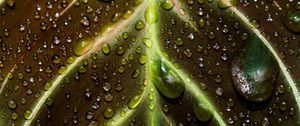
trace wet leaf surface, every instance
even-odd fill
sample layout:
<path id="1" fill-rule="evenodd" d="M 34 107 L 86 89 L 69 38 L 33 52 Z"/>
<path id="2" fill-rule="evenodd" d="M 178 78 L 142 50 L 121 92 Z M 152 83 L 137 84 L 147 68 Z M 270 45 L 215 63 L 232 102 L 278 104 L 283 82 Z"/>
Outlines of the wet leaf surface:
<path id="1" fill-rule="evenodd" d="M 233 0 L 62 0 L 33 1 L 8 0 L 1 1 L 0 26 L 0 96 L 0 125 L 20 125 L 24 126 L 39 125 L 91 125 L 106 125 L 110 126 L 127 125 L 249 125 L 279 126 L 283 125 L 300 126 L 299 117 L 300 100 L 299 87 L 300 64 L 299 39 L 299 13 L 300 3 L 296 1 L 278 0 L 255 1 Z M 238 72 L 233 72 L 234 68 L 239 68 Z M 252 92 L 244 92 L 249 88 Z"/>

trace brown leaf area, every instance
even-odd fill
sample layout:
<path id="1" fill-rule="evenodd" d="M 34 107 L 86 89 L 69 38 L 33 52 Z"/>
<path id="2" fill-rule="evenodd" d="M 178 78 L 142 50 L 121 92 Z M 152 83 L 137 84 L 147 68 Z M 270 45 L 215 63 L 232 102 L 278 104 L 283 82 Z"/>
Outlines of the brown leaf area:
<path id="1" fill-rule="evenodd" d="M 118 0 L 106 2 L 99 0 L 48 0 L 44 1 L 32 0 L 8 0 L 1 3 L 0 26 L 0 77 L 3 88 L 0 93 L 0 125 L 23 125 L 26 120 L 26 114 L 44 93 L 44 85 L 48 82 L 52 82 L 59 74 L 59 68 L 68 65 L 68 58 L 75 56 L 73 49 L 81 39 L 100 36 L 101 29 L 107 25 L 123 21 L 122 14 L 129 10 L 134 10 L 135 0 Z M 171 11 L 160 10 L 160 44 L 171 59 L 190 75 L 191 79 L 195 80 L 208 96 L 216 107 L 225 121 L 229 125 L 275 125 L 299 125 L 299 112 L 290 88 L 285 82 L 284 77 L 279 76 L 274 87 L 273 94 L 269 99 L 263 102 L 255 103 L 248 101 L 238 94 L 233 86 L 230 70 L 231 61 L 238 53 L 253 33 L 250 28 L 235 17 L 230 17 L 230 10 L 222 10 L 207 2 L 202 5 L 197 3 L 197 0 L 183 0 L 184 5 L 188 8 L 184 11 L 192 16 L 191 20 L 200 31 L 196 31 Z M 112 108 L 115 116 L 126 107 L 129 100 L 143 85 L 147 77 L 144 65 L 139 62 L 140 57 L 145 53 L 146 48 L 142 42 L 143 31 L 128 29 L 126 27 L 122 33 L 109 40 L 110 53 L 105 54 L 100 50 L 85 59 L 66 77 L 62 81 L 46 101 L 38 112 L 31 125 L 51 126 L 56 125 L 104 125 L 108 119 L 104 113 L 108 108 Z M 280 1 L 264 1 L 248 2 L 243 0 L 238 2 L 237 8 L 249 18 L 259 22 L 259 29 L 277 50 L 292 76 L 298 84 L 300 74 L 299 45 L 300 35 L 287 30 L 280 20 L 280 16 L 289 12 L 300 11 L 293 7 L 298 2 Z M 214 119 L 206 122 L 199 121 L 194 115 L 191 94 L 186 91 L 183 95 L 176 99 L 171 100 L 162 96 L 157 100 L 161 103 L 157 106 L 164 116 L 157 121 L 157 125 L 170 125 L 170 119 L 177 125 L 217 125 Z M 147 125 L 148 118 L 146 113 L 149 108 L 148 104 L 142 104 L 139 109 L 121 125 Z M 200 19 L 205 19 L 205 26 L 200 29 Z M 285 86 L 285 92 L 280 94 L 280 88 Z M 10 7 L 7 1 L 13 1 L 14 5 Z M 180 37 L 184 44 L 176 43 Z M 143 15 L 135 18 L 144 20 Z M 10 107 L 12 101 L 17 107 Z M 133 78 L 138 70 L 140 74 Z M 114 16 L 118 20 L 112 22 Z M 272 21 L 267 17 L 272 16 Z"/>

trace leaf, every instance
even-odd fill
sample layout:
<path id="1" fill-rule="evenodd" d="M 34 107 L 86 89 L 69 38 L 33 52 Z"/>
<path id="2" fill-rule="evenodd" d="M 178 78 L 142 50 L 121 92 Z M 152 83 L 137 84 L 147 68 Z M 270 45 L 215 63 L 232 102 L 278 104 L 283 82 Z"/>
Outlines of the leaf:
<path id="1" fill-rule="evenodd" d="M 277 1 L 273 0 L 261 1 L 211 0 L 128 0 L 102 0 L 20 1 L 8 0 L 0 2 L 2 7 L 0 16 L 2 33 L 0 34 L 1 54 L 0 63 L 1 99 L 0 110 L 0 125 L 110 125 L 114 126 L 125 125 L 273 125 L 299 125 L 299 110 L 300 106 L 299 85 L 299 35 L 298 30 L 299 2 L 293 1 Z"/>

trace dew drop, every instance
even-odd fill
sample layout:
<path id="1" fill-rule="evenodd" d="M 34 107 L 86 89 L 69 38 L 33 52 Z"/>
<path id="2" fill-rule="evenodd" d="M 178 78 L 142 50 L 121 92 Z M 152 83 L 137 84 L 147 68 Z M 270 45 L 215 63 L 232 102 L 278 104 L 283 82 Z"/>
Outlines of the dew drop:
<path id="1" fill-rule="evenodd" d="M 17 105 L 17 103 L 13 100 L 9 100 L 8 103 L 8 107 L 11 109 L 16 109 Z"/>
<path id="2" fill-rule="evenodd" d="M 204 4 L 206 0 L 197 0 L 197 1 L 200 5 Z"/>
<path id="3" fill-rule="evenodd" d="M 108 44 L 104 44 L 101 50 L 102 50 L 102 52 L 106 55 L 108 55 L 110 53 L 111 49 L 109 45 Z"/>
<path id="4" fill-rule="evenodd" d="M 153 75 L 151 81 L 155 86 L 159 93 L 168 98 L 174 99 L 180 96 L 184 93 L 185 89 L 184 84 L 183 86 L 183 81 L 180 77 L 174 70 L 170 69 L 170 67 L 160 59 L 158 59 L 152 64 L 150 64 L 151 68 L 151 70 L 153 73 Z"/>
<path id="5" fill-rule="evenodd" d="M 146 10 L 145 17 L 147 22 L 151 24 L 156 23 L 158 19 L 159 15 L 157 11 L 158 10 L 152 7 L 148 7 Z"/>
<path id="6" fill-rule="evenodd" d="M 14 112 L 13 112 L 11 116 L 12 120 L 17 120 L 18 116 L 19 116 L 18 113 Z"/>
<path id="7" fill-rule="evenodd" d="M 105 118 L 108 119 L 112 118 L 114 116 L 115 112 L 113 108 L 109 107 L 107 107 L 104 112 L 105 113 L 103 113 Z"/>
<path id="8" fill-rule="evenodd" d="M 26 110 L 24 114 L 24 118 L 27 120 L 31 119 L 32 115 L 32 110 Z"/>
<path id="9" fill-rule="evenodd" d="M 137 108 L 140 104 L 143 98 L 143 94 L 144 93 L 140 92 L 136 94 L 131 97 L 127 105 L 129 109 L 133 109 Z"/>
<path id="10" fill-rule="evenodd" d="M 58 70 L 58 72 L 61 76 L 62 75 L 67 71 L 67 67 L 65 65 L 61 65 Z"/>
<path id="11" fill-rule="evenodd" d="M 231 76 L 233 79 L 233 84 L 236 89 L 245 99 L 256 102 L 260 102 L 265 100 L 269 98 L 272 94 L 277 76 L 278 72 L 278 66 L 272 55 L 270 53 L 262 43 L 260 39 L 256 36 L 253 36 L 249 41 L 245 47 L 241 49 L 241 50 L 231 63 Z"/>
<path id="12" fill-rule="evenodd" d="M 284 25 L 288 30 L 292 32 L 299 33 L 300 31 L 300 11 L 298 11 L 289 13 L 288 14 L 281 17 L 281 20 Z"/>
<path id="13" fill-rule="evenodd" d="M 144 28 L 145 26 L 144 22 L 140 20 L 136 22 L 135 26 L 136 30 L 140 30 Z"/>
<path id="14" fill-rule="evenodd" d="M 127 10 L 123 13 L 122 18 L 124 19 L 128 19 L 134 12 L 134 10 L 130 9 L 128 10 Z"/>
<path id="15" fill-rule="evenodd" d="M 141 65 L 142 64 L 146 64 L 148 60 L 148 56 L 145 54 L 141 56 L 139 61 Z"/>
<path id="16" fill-rule="evenodd" d="M 46 82 L 44 85 L 43 89 L 46 91 L 50 90 L 52 86 L 52 83 Z"/>
<path id="17" fill-rule="evenodd" d="M 142 39 L 143 43 L 147 46 L 145 47 L 151 48 L 152 46 L 152 41 L 148 38 L 144 38 Z"/>
<path id="18" fill-rule="evenodd" d="M 173 8 L 174 4 L 172 0 L 166 0 L 164 1 L 163 1 L 161 5 L 163 9 L 167 10 L 171 10 Z"/>
<path id="19" fill-rule="evenodd" d="M 237 2 L 237 0 L 219 0 L 218 2 L 218 6 L 220 9 L 224 9 L 234 6 L 236 6 Z"/>
<path id="20" fill-rule="evenodd" d="M 200 102 L 195 102 L 193 105 L 193 107 L 194 113 L 198 120 L 203 121 L 209 121 L 213 116 L 210 111 L 206 108 L 204 104 Z"/>
<path id="21" fill-rule="evenodd" d="M 95 42 L 91 39 L 85 39 L 87 38 L 79 40 L 79 42 L 75 45 L 74 50 L 74 54 L 78 56 L 80 56 L 89 51 L 92 47 L 94 43 Z"/>

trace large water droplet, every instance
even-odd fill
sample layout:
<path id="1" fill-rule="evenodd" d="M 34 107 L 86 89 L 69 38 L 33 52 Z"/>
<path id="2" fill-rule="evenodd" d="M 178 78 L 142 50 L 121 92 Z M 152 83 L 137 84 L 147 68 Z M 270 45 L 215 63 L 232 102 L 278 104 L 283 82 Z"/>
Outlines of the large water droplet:
<path id="1" fill-rule="evenodd" d="M 82 39 L 75 45 L 74 50 L 75 55 L 79 56 L 84 54 L 85 53 L 89 50 L 91 50 L 89 49 L 93 46 L 93 42 L 94 43 L 92 39 Z"/>
<path id="2" fill-rule="evenodd" d="M 300 11 L 296 11 L 298 12 L 293 12 L 288 14 L 281 17 L 281 20 L 284 25 L 289 31 L 299 33 L 300 31 Z"/>
<path id="3" fill-rule="evenodd" d="M 169 66 L 162 61 L 164 60 L 159 60 L 161 59 L 157 60 L 152 64 L 151 63 L 152 76 L 151 80 L 159 92 L 159 93 L 168 98 L 176 98 L 180 96 L 184 93 L 185 89 L 185 88 L 182 81 L 183 81 L 175 71 L 169 68 Z"/>
<path id="4" fill-rule="evenodd" d="M 239 93 L 246 99 L 251 101 L 258 102 L 263 101 L 269 98 L 272 94 L 277 76 L 279 71 L 278 66 L 275 60 L 271 54 L 263 44 L 260 39 L 256 36 L 251 38 L 247 44 L 235 58 L 233 59 L 231 69 L 231 75 L 233 79 L 234 86 Z"/>
<path id="5" fill-rule="evenodd" d="M 146 10 L 145 17 L 147 22 L 151 24 L 154 23 L 156 23 L 158 19 L 159 15 L 157 11 L 158 10 L 152 7 L 148 7 Z"/>

